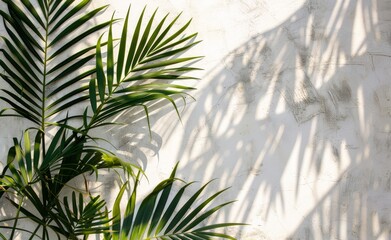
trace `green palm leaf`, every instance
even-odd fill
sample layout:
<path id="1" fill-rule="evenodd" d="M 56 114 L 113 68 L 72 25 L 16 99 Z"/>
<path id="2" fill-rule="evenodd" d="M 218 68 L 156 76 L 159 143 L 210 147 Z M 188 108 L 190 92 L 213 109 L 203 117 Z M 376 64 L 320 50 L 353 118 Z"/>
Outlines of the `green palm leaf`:
<path id="1" fill-rule="evenodd" d="M 107 233 L 104 235 L 106 240 L 111 239 L 115 240 L 120 239 L 136 239 L 140 240 L 145 239 L 213 239 L 217 237 L 225 239 L 236 239 L 219 231 L 220 229 L 231 226 L 242 225 L 237 223 L 229 223 L 213 224 L 201 227 L 199 225 L 218 211 L 225 206 L 231 204 L 233 201 L 220 204 L 211 208 L 207 208 L 215 199 L 227 189 L 219 191 L 203 201 L 199 200 L 202 193 L 208 184 L 203 186 L 187 200 L 184 204 L 180 204 L 184 199 L 184 193 L 191 184 L 186 184 L 177 192 L 172 200 L 169 199 L 172 194 L 172 185 L 179 179 L 175 179 L 176 165 L 170 177 L 158 184 L 152 192 L 143 199 L 139 207 L 136 208 L 135 203 L 138 179 L 135 182 L 133 192 L 128 202 L 128 206 L 123 215 L 119 206 L 126 188 L 126 184 L 122 187 L 118 195 L 113 208 L 113 216 L 112 233 Z"/>
<path id="2" fill-rule="evenodd" d="M 96 81 L 92 80 L 89 85 L 90 99 L 90 104 L 93 114 L 90 118 L 91 120 L 88 124 L 88 129 L 106 124 L 113 117 L 124 111 L 131 109 L 133 107 L 143 107 L 146 111 L 147 119 L 149 119 L 148 112 L 148 104 L 154 101 L 167 100 L 173 104 L 174 109 L 178 112 L 174 96 L 186 94 L 186 91 L 193 90 L 194 88 L 176 84 L 172 84 L 171 81 L 181 79 L 197 79 L 192 77 L 182 75 L 198 69 L 185 66 L 201 57 L 190 57 L 176 58 L 176 55 L 183 54 L 190 48 L 200 42 L 190 42 L 196 37 L 196 33 L 189 36 L 181 36 L 188 26 L 190 22 L 178 30 L 170 34 L 173 29 L 173 26 L 179 16 L 164 28 L 167 15 L 160 20 L 156 27 L 153 27 L 156 13 L 156 10 L 143 29 L 142 25 L 146 8 L 145 7 L 138 19 L 135 27 L 132 33 L 132 38 L 129 45 L 127 44 L 128 24 L 130 9 L 128 10 L 122 30 L 122 35 L 117 54 L 114 54 L 114 48 L 112 32 L 112 25 L 110 25 L 106 46 L 107 58 L 105 62 L 103 55 L 104 49 L 101 43 L 102 36 L 99 40 L 96 47 Z M 162 80 L 166 83 L 159 82 L 143 84 L 144 81 L 150 81 L 153 80 Z M 117 56 L 116 62 L 113 60 L 114 56 Z M 102 63 L 107 62 L 107 67 Z M 114 69 L 114 61 L 117 65 Z M 113 82 L 116 75 L 116 83 Z"/>
<path id="3" fill-rule="evenodd" d="M 14 146 L 10 148 L 7 160 L 7 165 L 0 177 L 0 197 L 7 192 L 11 193 L 15 192 L 23 199 L 27 199 L 31 204 L 40 217 L 23 207 L 20 209 L 22 213 L 33 221 L 46 232 L 48 227 L 53 229 L 63 235 L 69 231 L 60 215 L 56 215 L 60 211 L 58 197 L 60 192 L 72 178 L 84 173 L 92 173 L 103 168 L 121 168 L 133 175 L 133 169 L 139 168 L 122 160 L 108 152 L 96 147 L 84 145 L 89 142 L 85 137 L 81 137 L 74 133 L 69 135 L 64 127 L 61 127 L 52 140 L 44 157 L 41 152 L 41 138 L 42 134 L 38 131 L 34 140 L 34 145 L 30 140 L 29 130 L 25 132 L 22 145 L 17 139 L 14 139 Z M 86 222 L 85 218 L 93 215 L 88 215 L 91 211 L 86 206 L 83 219 L 75 221 L 80 223 L 74 226 L 73 231 L 78 235 L 90 233 L 97 233 L 103 225 L 93 231 L 87 230 L 98 225 L 96 221 L 97 219 Z M 96 198 L 91 199 L 93 206 L 100 206 L 99 211 L 104 207 L 103 202 Z M 32 187 L 40 183 L 40 188 L 45 189 L 46 195 L 41 198 L 36 188 Z M 19 208 L 19 204 L 13 200 L 9 199 L 14 206 Z M 49 219 L 56 222 L 56 225 L 48 225 Z M 67 221 L 72 222 L 68 215 Z M 104 223 L 103 217 L 100 217 Z"/>
<path id="4" fill-rule="evenodd" d="M 66 195 L 63 200 L 63 204 L 58 204 L 56 210 L 59 212 L 55 215 L 61 223 L 63 229 L 66 230 L 65 236 L 69 239 L 77 239 L 77 236 L 87 236 L 91 234 L 98 234 L 103 233 L 108 231 L 108 228 L 106 224 L 110 221 L 107 216 L 104 210 L 105 205 L 105 201 L 99 198 L 101 196 L 91 197 L 86 205 L 84 202 L 83 195 L 81 192 L 76 198 L 76 194 L 73 190 L 72 195 L 70 203 Z"/>
<path id="5" fill-rule="evenodd" d="M 38 1 L 40 10 L 36 10 L 30 1 L 26 0 L 13 1 L 9 0 L 1 0 L 6 4 L 8 12 L 0 10 L 0 14 L 3 18 L 6 31 L 9 36 L 1 36 L 6 46 L 0 50 L 4 57 L 0 60 L 0 65 L 5 72 L 1 77 L 10 85 L 12 92 L 8 92 L 2 99 L 11 106 L 16 115 L 26 118 L 34 123 L 44 131 L 47 125 L 48 119 L 58 113 L 88 99 L 88 97 L 75 97 L 75 95 L 85 95 L 88 89 L 78 84 L 87 79 L 95 72 L 94 68 L 81 72 L 81 68 L 94 58 L 95 46 L 87 46 L 72 54 L 72 49 L 83 39 L 98 31 L 103 29 L 110 25 L 113 20 L 94 25 L 84 30 L 82 34 L 75 35 L 74 32 L 80 29 L 108 7 L 106 6 L 99 7 L 83 14 L 91 0 L 43 1 Z M 60 91 L 73 91 L 74 94 L 63 95 L 59 101 L 52 101 Z M 33 99 L 35 104 L 25 104 Z M 58 62 L 57 58 L 66 59 Z"/>

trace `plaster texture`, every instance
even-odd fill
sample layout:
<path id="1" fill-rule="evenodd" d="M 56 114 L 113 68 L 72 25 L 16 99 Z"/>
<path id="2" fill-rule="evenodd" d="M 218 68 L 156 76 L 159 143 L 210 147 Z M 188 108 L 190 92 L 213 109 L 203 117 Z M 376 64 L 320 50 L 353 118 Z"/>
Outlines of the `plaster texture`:
<path id="1" fill-rule="evenodd" d="M 189 98 L 186 106 L 178 102 L 182 111 L 182 124 L 168 105 L 152 115 L 152 141 L 148 136 L 146 120 L 130 113 L 121 118 L 130 124 L 121 129 L 109 129 L 104 134 L 112 139 L 120 154 L 140 162 L 146 169 L 151 185 L 167 177 L 176 162 L 180 161 L 178 176 L 186 180 L 204 183 L 216 178 L 210 189 L 214 190 L 232 186 L 220 201 L 238 199 L 233 205 L 225 209 L 213 221 L 248 222 L 246 227 L 226 229 L 241 240 L 280 239 L 302 240 L 319 239 L 372 239 L 387 240 L 391 238 L 391 0 L 338 0 L 334 1 L 314 0 L 201 0 L 197 1 L 177 0 L 156 1 L 133 1 L 132 11 L 139 12 L 147 2 L 149 16 L 158 5 L 160 15 L 170 11 L 174 15 L 183 11 L 180 22 L 193 18 L 189 31 L 198 32 L 202 43 L 190 52 L 207 57 L 194 65 L 206 69 L 198 74 L 201 81 L 188 83 L 197 87 L 193 94 L 195 101 Z M 21 121 L 10 123 L 1 118 L 0 151 L 4 157 L 13 135 L 20 134 Z M 111 15 L 110 10 L 116 10 L 117 16 L 124 16 L 130 1 L 111 0 L 107 15 Z M 108 194 L 113 188 L 113 179 L 107 178 L 101 190 Z M 100 5 L 106 1 L 98 0 L 92 4 Z M 145 181 L 145 193 L 149 189 Z"/>

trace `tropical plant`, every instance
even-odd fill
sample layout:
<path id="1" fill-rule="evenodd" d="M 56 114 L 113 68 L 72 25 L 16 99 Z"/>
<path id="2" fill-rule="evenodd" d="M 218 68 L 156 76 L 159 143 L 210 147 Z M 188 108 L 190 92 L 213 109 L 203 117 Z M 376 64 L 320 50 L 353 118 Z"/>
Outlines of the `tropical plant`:
<path id="1" fill-rule="evenodd" d="M 108 6 L 103 6 L 86 12 L 92 0 L 2 0 L 5 8 L 0 11 L 6 33 L 2 38 L 3 44 L 1 51 L 0 65 L 3 70 L 0 76 L 9 87 L 2 90 L 0 98 L 8 107 L 0 111 L 0 117 L 16 117 L 28 120 L 29 125 L 21 140 L 14 138 L 13 146 L 9 150 L 6 164 L 0 176 L 0 198 L 15 207 L 16 215 L 0 221 L 5 224 L 0 227 L 8 232 L 0 234 L 1 239 L 13 239 L 17 233 L 25 233 L 31 238 L 49 239 L 55 236 L 59 239 L 87 239 L 90 234 L 103 234 L 105 239 L 209 239 L 214 237 L 233 238 L 214 230 L 236 224 L 232 223 L 214 224 L 199 228 L 200 223 L 226 203 L 196 215 L 223 191 L 216 193 L 187 214 L 205 187 L 196 193 L 178 210 L 178 204 L 187 185 L 178 192 L 172 201 L 168 201 L 175 178 L 175 169 L 170 178 L 161 183 L 136 208 L 136 192 L 139 179 L 144 174 L 139 166 L 123 160 L 114 153 L 99 146 L 100 139 L 93 136 L 95 130 L 111 124 L 119 124 L 112 120 L 124 112 L 138 107 L 143 109 L 150 129 L 149 106 L 168 99 L 179 115 L 174 96 L 183 96 L 193 88 L 171 82 L 175 80 L 196 79 L 185 74 L 199 69 L 188 66 L 200 57 L 180 57 L 189 49 L 198 43 L 195 39 L 197 34 L 186 35 L 185 32 L 191 21 L 174 31 L 178 16 L 168 22 L 168 13 L 155 24 L 156 12 L 144 23 L 144 8 L 131 34 L 129 25 L 130 7 L 123 23 L 122 33 L 119 39 L 113 37 L 113 24 L 119 20 L 112 18 L 107 21 L 91 24 Z M 112 212 L 108 211 L 105 201 L 98 196 L 68 186 L 69 181 L 82 174 L 97 174 L 101 168 L 123 168 L 128 181 L 120 190 Z M 122 217 L 118 206 L 129 183 L 133 181 L 133 191 L 124 215 Z M 108 31 L 106 35 L 101 35 L 95 45 L 85 46 L 85 38 L 89 39 L 104 30 Z M 31 230 L 20 227 L 18 223 L 28 219 L 34 226 Z M 85 108 L 78 113 L 77 108 L 83 104 Z M 69 194 L 64 194 L 64 188 L 71 189 Z"/>

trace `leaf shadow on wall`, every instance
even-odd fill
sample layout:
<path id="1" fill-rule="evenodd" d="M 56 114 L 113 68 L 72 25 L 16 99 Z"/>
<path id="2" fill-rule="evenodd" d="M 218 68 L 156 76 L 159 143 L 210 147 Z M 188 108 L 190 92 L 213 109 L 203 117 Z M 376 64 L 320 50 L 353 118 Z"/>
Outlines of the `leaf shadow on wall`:
<path id="1" fill-rule="evenodd" d="M 212 178 L 218 178 L 221 186 L 232 186 L 225 196 L 239 201 L 219 216 L 225 220 L 249 222 L 267 238 L 272 228 L 279 233 L 283 230 L 293 239 L 374 239 L 390 237 L 391 227 L 391 165 L 390 161 L 391 131 L 391 86 L 389 82 L 391 58 L 391 44 L 390 1 L 344 1 L 338 4 L 317 0 L 311 0 L 279 26 L 267 32 L 255 36 L 224 58 L 222 65 L 208 75 L 195 96 L 197 102 L 189 107 L 184 116 L 184 131 L 177 156 L 187 160 L 180 164 L 185 179 L 206 181 Z M 238 239 L 245 239 L 252 234 L 243 232 Z"/>

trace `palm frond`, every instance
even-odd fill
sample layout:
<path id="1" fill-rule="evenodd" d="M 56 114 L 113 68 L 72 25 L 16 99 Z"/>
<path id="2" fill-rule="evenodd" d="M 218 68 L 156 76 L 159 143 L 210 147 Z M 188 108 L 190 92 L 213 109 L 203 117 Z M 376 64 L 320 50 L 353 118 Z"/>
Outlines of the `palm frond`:
<path id="1" fill-rule="evenodd" d="M 213 201 L 227 189 L 222 190 L 217 192 L 205 200 L 200 200 L 203 191 L 208 184 L 203 186 L 186 201 L 184 195 L 186 190 L 192 183 L 186 184 L 177 192 L 172 200 L 169 199 L 172 194 L 172 186 L 179 179 L 175 179 L 176 165 L 170 177 L 158 184 L 152 192 L 143 199 L 139 207 L 136 207 L 136 203 L 137 181 L 135 182 L 132 194 L 129 200 L 125 211 L 121 211 L 120 207 L 120 203 L 127 185 L 123 185 L 117 197 L 113 207 L 113 214 L 112 233 L 105 233 L 105 240 L 111 239 L 115 240 L 122 239 L 170 239 L 174 240 L 179 239 L 212 239 L 215 237 L 226 239 L 236 239 L 231 236 L 220 232 L 222 228 L 233 226 L 242 225 L 238 223 L 231 223 L 213 224 L 200 227 L 203 222 L 225 206 L 234 202 L 232 201 L 220 204 L 211 208 L 207 208 Z"/>
<path id="2" fill-rule="evenodd" d="M 98 234 L 103 233 L 108 231 L 107 223 L 110 222 L 104 209 L 105 205 L 106 205 L 105 201 L 99 197 L 101 196 L 91 197 L 87 203 L 84 202 L 83 194 L 79 192 L 78 198 L 73 190 L 72 194 L 71 201 L 69 201 L 67 196 L 63 197 L 63 202 L 58 204 L 56 207 L 57 212 L 54 216 L 60 221 L 61 225 L 59 226 L 53 226 L 54 228 L 58 228 L 65 232 L 64 235 L 70 239 L 76 239 L 77 236 L 87 236 L 91 234 Z"/>
<path id="3" fill-rule="evenodd" d="M 14 138 L 14 146 L 10 148 L 7 158 L 7 167 L 12 175 L 3 174 L 0 180 L 0 185 L 2 189 L 6 189 L 10 187 L 15 188 L 14 185 L 19 187 L 13 190 L 21 191 L 28 186 L 36 182 L 37 182 L 37 174 L 38 164 L 40 156 L 39 149 L 37 153 L 31 149 L 30 136 L 27 130 L 24 135 L 24 150 L 16 138 Z M 35 144 L 34 148 L 37 148 L 36 144 L 39 144 L 41 134 L 37 134 L 35 140 Z"/>
<path id="4" fill-rule="evenodd" d="M 132 38 L 128 44 L 127 37 L 129 29 L 128 24 L 130 9 L 129 7 L 122 30 L 122 37 L 121 37 L 117 54 L 114 54 L 114 48 L 112 32 L 112 24 L 110 26 L 107 38 L 107 44 L 106 49 L 107 55 L 105 61 L 103 55 L 104 49 L 102 43 L 102 36 L 98 41 L 96 48 L 96 79 L 90 81 L 89 88 L 90 106 L 93 112 L 88 127 L 93 128 L 102 124 L 108 121 L 114 116 L 133 107 L 145 107 L 148 119 L 148 111 L 147 104 L 154 101 L 167 100 L 173 104 L 174 109 L 178 112 L 177 106 L 172 96 L 185 94 L 186 91 L 192 90 L 195 88 L 171 83 L 172 80 L 191 79 L 197 78 L 182 75 L 186 73 L 200 69 L 186 66 L 195 60 L 199 59 L 199 56 L 178 58 L 176 56 L 182 54 L 195 45 L 199 43 L 198 41 L 192 42 L 195 38 L 197 34 L 192 34 L 189 36 L 181 36 L 191 22 L 186 23 L 182 28 L 170 34 L 179 16 L 164 28 L 167 15 L 160 20 L 156 27 L 154 27 L 154 22 L 157 11 L 154 12 L 144 28 L 143 27 L 145 8 L 140 15 L 132 34 Z M 150 83 L 156 80 L 165 81 L 164 83 L 160 82 Z M 118 57 L 114 62 L 114 56 Z M 107 62 L 106 66 L 102 63 Z"/>
<path id="5" fill-rule="evenodd" d="M 97 147 L 84 145 L 88 142 L 85 136 L 79 136 L 75 133 L 69 135 L 66 127 L 60 127 L 58 131 L 54 136 L 44 157 L 41 152 L 42 146 L 41 131 L 37 132 L 33 143 L 31 142 L 29 131 L 25 131 L 22 144 L 14 138 L 14 146 L 10 148 L 7 159 L 7 164 L 0 178 L 0 198 L 5 192 L 16 193 L 23 199 L 27 199 L 34 209 L 40 215 L 35 214 L 30 210 L 21 206 L 13 200 L 9 199 L 12 205 L 19 209 L 23 214 L 45 230 L 49 227 L 63 235 L 68 231 L 58 229 L 60 222 L 63 226 L 65 220 L 56 215 L 60 208 L 58 198 L 60 191 L 66 186 L 67 182 L 75 177 L 84 173 L 93 173 L 103 168 L 122 168 L 130 174 L 133 174 L 134 169 L 139 169 L 139 167 L 126 162 L 111 153 L 107 152 L 103 149 Z M 78 234 L 94 233 L 88 231 L 88 226 L 94 226 L 95 220 L 89 223 L 85 219 L 88 215 L 83 215 L 83 222 L 78 223 L 74 230 Z M 101 206 L 104 203 L 96 198 L 91 198 L 91 207 Z M 45 190 L 45 196 L 40 197 L 35 186 L 40 185 L 38 189 Z M 50 219 L 56 223 L 49 226 L 47 222 L 41 219 Z M 87 206 L 84 214 L 91 213 Z M 97 233 L 97 228 L 93 232 Z"/>
<path id="6" fill-rule="evenodd" d="M 39 10 L 35 9 L 31 2 L 27 0 L 12 1 L 8 0 L 1 0 L 7 5 L 7 12 L 0 10 L 0 14 L 3 19 L 7 36 L 0 36 L 5 43 L 4 47 L 0 51 L 4 57 L 0 61 L 0 65 L 5 72 L 1 76 L 11 87 L 1 99 L 9 105 L 16 115 L 27 119 L 44 129 L 49 118 L 56 114 L 88 99 L 86 95 L 88 88 L 75 84 L 87 80 L 95 71 L 95 67 L 81 71 L 94 57 L 95 46 L 88 46 L 84 47 L 80 45 L 81 40 L 109 26 L 115 19 L 88 27 L 80 34 L 74 34 L 108 7 L 106 6 L 98 7 L 83 14 L 91 0 L 48 1 L 39 1 Z M 74 94 L 65 94 L 58 100 L 53 100 L 56 94 L 62 91 L 69 91 Z M 73 54 L 73 49 L 77 44 L 80 50 Z M 66 59 L 60 61 L 56 59 Z M 27 104 L 29 102 L 34 104 Z"/>
<path id="7" fill-rule="evenodd" d="M 49 173 L 54 175 L 47 184 L 50 186 L 50 195 L 53 202 L 64 186 L 72 179 L 84 173 L 92 173 L 96 172 L 100 169 L 109 168 L 119 168 L 124 169 L 129 175 L 134 175 L 133 171 L 136 169 L 141 170 L 138 166 L 127 162 L 121 159 L 112 153 L 104 149 L 94 146 L 89 146 L 88 143 L 96 140 L 84 135 L 77 134 L 76 132 L 68 133 L 69 131 L 66 129 L 67 125 L 63 124 L 54 136 L 42 161 L 42 163 L 39 167 L 39 171 L 43 173 Z"/>

